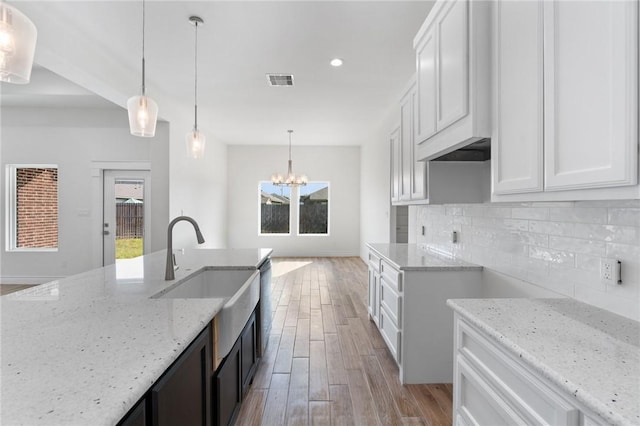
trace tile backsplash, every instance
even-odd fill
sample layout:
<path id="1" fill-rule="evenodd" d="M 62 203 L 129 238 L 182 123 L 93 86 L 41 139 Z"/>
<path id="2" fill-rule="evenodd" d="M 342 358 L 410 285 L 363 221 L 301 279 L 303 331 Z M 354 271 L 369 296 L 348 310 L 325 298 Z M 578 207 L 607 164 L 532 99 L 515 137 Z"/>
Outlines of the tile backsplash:
<path id="1" fill-rule="evenodd" d="M 596 201 L 496 204 L 457 204 L 437 206 L 411 206 L 410 216 L 414 218 L 413 240 L 422 247 L 443 252 L 524 281 L 640 321 L 640 200 L 623 201 Z M 600 279 L 600 263 L 602 258 L 613 258 L 622 262 L 622 285 L 602 283 Z M 452 231 L 457 231 L 457 243 L 452 242 Z M 422 236 L 422 225 L 426 229 Z"/>

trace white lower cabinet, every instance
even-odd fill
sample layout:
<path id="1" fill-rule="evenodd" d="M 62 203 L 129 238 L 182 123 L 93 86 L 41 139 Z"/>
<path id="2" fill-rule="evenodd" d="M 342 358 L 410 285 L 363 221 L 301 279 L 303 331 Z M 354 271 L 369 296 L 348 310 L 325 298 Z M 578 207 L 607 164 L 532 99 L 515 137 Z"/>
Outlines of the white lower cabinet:
<path id="1" fill-rule="evenodd" d="M 380 304 L 379 306 L 380 280 L 380 258 L 372 252 L 369 252 L 368 257 L 368 311 L 370 319 L 375 323 L 379 325 L 379 312 Z"/>
<path id="2" fill-rule="evenodd" d="M 387 259 L 370 250 L 368 263 L 369 271 L 369 287 L 368 310 L 370 318 L 377 326 L 389 350 L 399 367 L 400 381 L 404 384 L 431 383 L 451 383 L 453 379 L 453 319 L 445 301 L 450 298 L 480 297 L 481 285 L 481 268 L 469 269 L 435 270 L 427 268 L 419 269 L 400 270 Z"/>
<path id="3" fill-rule="evenodd" d="M 524 424 L 573 425 L 594 425 L 598 424 L 566 394 L 541 378 L 520 360 L 491 340 L 479 329 L 467 322 L 456 313 L 455 317 L 454 416 L 456 425 L 488 425 L 492 426 Z"/>

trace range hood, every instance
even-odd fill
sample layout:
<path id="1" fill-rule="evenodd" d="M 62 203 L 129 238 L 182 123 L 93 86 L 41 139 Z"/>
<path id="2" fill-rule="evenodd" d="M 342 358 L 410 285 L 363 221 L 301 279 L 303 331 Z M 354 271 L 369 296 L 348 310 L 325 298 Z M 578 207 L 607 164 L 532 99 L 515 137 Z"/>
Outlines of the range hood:
<path id="1" fill-rule="evenodd" d="M 485 138 L 464 146 L 433 159 L 429 161 L 454 161 L 461 162 L 468 161 L 483 162 L 491 159 L 491 138 Z"/>

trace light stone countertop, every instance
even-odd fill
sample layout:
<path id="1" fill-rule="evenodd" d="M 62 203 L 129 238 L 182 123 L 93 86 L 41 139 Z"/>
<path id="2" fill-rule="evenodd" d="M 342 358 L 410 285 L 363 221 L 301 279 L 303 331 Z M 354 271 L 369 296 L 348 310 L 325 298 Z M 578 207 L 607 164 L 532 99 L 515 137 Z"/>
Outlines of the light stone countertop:
<path id="1" fill-rule="evenodd" d="M 394 244 L 368 243 L 367 246 L 383 258 L 393 264 L 397 269 L 402 270 L 427 271 L 425 270 L 440 271 L 473 270 L 481 270 L 482 266 L 469 263 L 446 255 L 431 251 L 426 251 L 421 249 L 415 244 Z"/>
<path id="2" fill-rule="evenodd" d="M 447 305 L 460 314 L 463 318 L 488 334 L 490 338 L 519 358 L 536 372 L 565 392 L 567 397 L 574 398 L 599 416 L 602 422 L 608 424 L 633 425 L 640 424 L 640 323 L 571 299 L 458 299 L 447 301 Z"/>
<path id="3" fill-rule="evenodd" d="M 176 280 L 164 281 L 166 250 L 154 253 L 0 297 L 1 336 L 0 363 L 1 373 L 0 425 L 114 425 L 123 417 L 216 315 L 225 303 L 226 299 L 150 299 L 154 295 L 206 268 L 257 268 L 271 253 L 271 249 L 245 249 L 235 250 L 194 249 L 177 252 Z"/>

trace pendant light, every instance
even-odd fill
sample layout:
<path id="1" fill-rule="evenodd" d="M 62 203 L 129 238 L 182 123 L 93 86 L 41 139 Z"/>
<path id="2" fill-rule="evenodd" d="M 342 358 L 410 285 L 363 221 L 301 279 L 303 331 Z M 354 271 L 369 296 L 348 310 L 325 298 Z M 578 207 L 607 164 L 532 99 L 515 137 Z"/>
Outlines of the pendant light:
<path id="1" fill-rule="evenodd" d="M 14 7 L 3 2 L 0 2 L 0 81 L 16 84 L 25 84 L 29 83 L 31 74 L 35 50 L 37 35 L 37 29 L 31 20 L 19 10 Z"/>
<path id="2" fill-rule="evenodd" d="M 289 136 L 289 151 L 288 170 L 286 178 L 279 174 L 272 175 L 271 180 L 273 185 L 280 186 L 284 186 L 293 187 L 304 186 L 308 183 L 308 179 L 306 175 L 295 175 L 292 170 L 291 149 L 291 136 L 294 130 L 288 130 Z"/>
<path id="3" fill-rule="evenodd" d="M 130 129 L 130 134 L 141 137 L 153 137 L 155 134 L 158 111 L 158 106 L 156 102 L 146 95 L 145 74 L 145 1 L 142 1 L 142 88 L 141 95 L 135 96 L 128 99 L 127 105 Z"/>
<path id="4" fill-rule="evenodd" d="M 194 116 L 195 116 L 193 129 L 186 134 L 187 155 L 192 158 L 197 159 L 202 158 L 204 155 L 206 139 L 205 135 L 198 130 L 197 111 L 197 83 L 198 67 L 197 55 L 198 51 L 197 42 L 198 39 L 197 34 L 198 26 L 204 23 L 203 19 L 197 16 L 191 16 L 188 21 L 195 26 L 195 68 L 194 91 Z"/>

